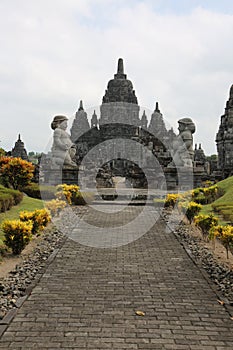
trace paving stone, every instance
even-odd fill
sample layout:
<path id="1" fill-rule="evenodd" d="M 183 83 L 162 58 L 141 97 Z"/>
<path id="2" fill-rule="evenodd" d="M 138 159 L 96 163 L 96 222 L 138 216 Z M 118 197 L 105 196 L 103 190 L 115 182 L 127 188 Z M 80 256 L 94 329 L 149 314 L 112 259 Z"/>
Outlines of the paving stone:
<path id="1" fill-rule="evenodd" d="M 193 350 L 197 349 L 212 350 L 233 349 L 233 324 L 226 309 L 217 303 L 218 298 L 211 286 L 177 240 L 174 234 L 165 229 L 165 223 L 161 218 L 146 234 L 129 244 L 113 248 L 98 248 L 82 245 L 70 239 L 66 240 L 30 295 L 20 308 L 2 336 L 0 343 L 0 348 L 7 349 L 93 349 L 144 349 L 180 349 Z M 137 207 L 130 206 L 124 214 L 110 215 L 96 211 L 90 212 L 90 220 L 98 222 L 98 227 L 111 228 L 117 221 L 126 224 L 142 210 Z M 136 316 L 137 309 L 143 311 L 145 316 Z M 146 221 L 148 217 L 143 217 L 141 221 Z M 126 234 L 131 235 L 130 229 Z"/>

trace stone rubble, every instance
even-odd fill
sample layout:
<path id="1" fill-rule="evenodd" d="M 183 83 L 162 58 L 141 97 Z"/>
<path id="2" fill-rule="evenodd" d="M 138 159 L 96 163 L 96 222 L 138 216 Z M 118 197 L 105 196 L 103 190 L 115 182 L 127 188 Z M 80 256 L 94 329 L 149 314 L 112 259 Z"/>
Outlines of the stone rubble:
<path id="1" fill-rule="evenodd" d="M 175 235 L 184 248 L 190 252 L 194 261 L 198 263 L 207 273 L 209 277 L 216 285 L 217 289 L 224 298 L 226 298 L 229 304 L 233 305 L 233 270 L 228 268 L 227 266 L 219 262 L 212 252 L 206 247 L 201 244 L 202 240 L 201 238 L 192 236 L 189 232 L 190 226 L 182 222 L 180 222 L 177 226 L 174 232 Z M 165 210 L 163 214 L 165 222 L 167 220 L 167 214 Z"/>
<path id="2" fill-rule="evenodd" d="M 210 251 L 207 248 L 200 245 L 200 239 L 193 237 L 188 234 L 188 228 L 180 227 L 175 233 L 179 238 L 182 242 L 182 243 L 186 245 L 191 252 L 195 259 L 200 262 L 202 267 L 205 269 L 209 276 L 214 282 L 217 286 L 217 290 L 233 304 L 233 270 L 230 270 L 226 265 L 220 264 Z"/>

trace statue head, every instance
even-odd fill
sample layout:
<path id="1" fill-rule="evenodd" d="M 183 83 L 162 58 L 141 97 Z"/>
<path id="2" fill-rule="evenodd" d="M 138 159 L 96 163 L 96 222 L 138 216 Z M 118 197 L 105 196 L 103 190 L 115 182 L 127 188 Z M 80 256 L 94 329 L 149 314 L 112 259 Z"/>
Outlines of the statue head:
<path id="1" fill-rule="evenodd" d="M 179 131 L 188 130 L 193 134 L 195 131 L 196 130 L 195 125 L 192 120 L 191 118 L 183 118 L 178 121 L 179 125 Z"/>
<path id="2" fill-rule="evenodd" d="M 54 130 L 63 122 L 68 120 L 69 119 L 65 116 L 61 115 L 56 115 L 58 116 L 55 116 L 51 124 L 51 128 Z"/>

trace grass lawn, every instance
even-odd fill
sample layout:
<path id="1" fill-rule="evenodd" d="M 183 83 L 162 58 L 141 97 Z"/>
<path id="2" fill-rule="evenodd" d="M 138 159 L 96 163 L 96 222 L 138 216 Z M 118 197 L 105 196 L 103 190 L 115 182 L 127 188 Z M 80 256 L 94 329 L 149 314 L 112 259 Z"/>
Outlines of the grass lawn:
<path id="1" fill-rule="evenodd" d="M 217 186 L 223 191 L 223 195 L 219 198 L 210 204 L 206 205 L 204 205 L 201 211 L 201 214 L 208 214 L 213 213 L 214 215 L 219 217 L 219 223 L 222 224 L 233 223 L 233 176 L 230 177 L 217 183 Z M 224 218 L 222 217 L 225 216 Z"/>
<path id="2" fill-rule="evenodd" d="M 0 225 L 4 220 L 9 219 L 9 220 L 18 219 L 19 217 L 19 212 L 24 211 L 22 210 L 32 211 L 36 209 L 42 209 L 44 206 L 43 201 L 38 199 L 35 199 L 30 197 L 24 196 L 22 201 L 16 206 L 14 206 L 9 210 L 4 213 L 0 213 Z M 4 234 L 1 228 L 0 229 L 0 244 L 3 244 L 3 240 Z"/>

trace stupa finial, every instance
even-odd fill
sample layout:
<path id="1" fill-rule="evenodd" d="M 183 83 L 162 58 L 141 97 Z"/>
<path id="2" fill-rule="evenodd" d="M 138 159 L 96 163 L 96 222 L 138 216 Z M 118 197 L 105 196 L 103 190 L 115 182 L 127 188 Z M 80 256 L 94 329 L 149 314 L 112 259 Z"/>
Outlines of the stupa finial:
<path id="1" fill-rule="evenodd" d="M 118 62 L 117 74 L 124 74 L 124 69 L 123 60 L 124 59 L 120 58 L 119 57 Z"/>
<path id="2" fill-rule="evenodd" d="M 159 107 L 159 103 L 157 101 L 156 104 L 155 111 L 160 113 Z"/>
<path id="3" fill-rule="evenodd" d="M 79 112 L 81 110 L 83 110 L 83 103 L 81 99 L 80 101 L 79 110 L 78 108 Z"/>

